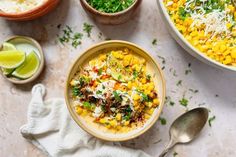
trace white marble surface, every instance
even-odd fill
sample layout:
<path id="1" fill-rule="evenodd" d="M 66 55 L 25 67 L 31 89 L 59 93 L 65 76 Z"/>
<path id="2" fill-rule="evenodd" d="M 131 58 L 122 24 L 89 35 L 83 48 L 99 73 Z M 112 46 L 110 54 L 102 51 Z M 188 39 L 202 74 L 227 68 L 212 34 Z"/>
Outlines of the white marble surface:
<path id="1" fill-rule="evenodd" d="M 236 73 L 219 70 L 209 66 L 199 61 L 192 57 L 179 46 L 170 36 L 160 16 L 155 0 L 144 0 L 139 11 L 134 18 L 127 23 L 117 26 L 106 26 L 93 22 L 82 9 L 78 0 L 63 0 L 57 9 L 45 17 L 29 22 L 12 22 L 0 19 L 0 42 L 12 35 L 27 35 L 35 38 L 42 44 L 46 58 L 46 68 L 38 80 L 28 85 L 14 85 L 6 81 L 0 76 L 0 157 L 27 157 L 36 156 L 41 157 L 45 156 L 33 146 L 23 139 L 19 133 L 19 127 L 26 122 L 27 105 L 31 97 L 30 92 L 32 85 L 38 82 L 45 84 L 48 89 L 47 98 L 56 97 L 63 97 L 64 83 L 69 66 L 72 62 L 80 53 L 91 45 L 99 42 L 106 38 L 126 40 L 138 44 L 150 52 L 161 64 L 161 60 L 158 55 L 165 57 L 166 61 L 164 73 L 167 83 L 167 94 L 175 102 L 175 106 L 166 105 L 163 111 L 163 115 L 167 120 L 167 125 L 163 126 L 158 122 L 147 133 L 136 139 L 122 144 L 130 147 L 139 148 L 154 156 L 158 155 L 168 140 L 168 130 L 169 126 L 174 119 L 187 109 L 178 103 L 186 91 L 186 98 L 191 97 L 188 108 L 198 107 L 202 103 L 211 110 L 210 116 L 216 116 L 216 120 L 212 122 L 212 127 L 206 126 L 200 136 L 193 143 L 186 145 L 179 145 L 173 149 L 175 150 L 168 155 L 173 157 L 173 152 L 177 152 L 179 157 L 236 157 L 236 125 L 235 121 L 236 117 Z M 57 36 L 61 31 L 56 28 L 58 24 L 71 26 L 77 31 L 81 33 L 84 21 L 94 25 L 91 38 L 84 37 L 82 45 L 75 49 L 67 45 L 64 47 L 57 42 Z M 185 70 L 188 69 L 188 63 L 192 64 L 191 69 L 191 73 L 185 76 Z M 199 90 L 199 93 L 194 94 L 189 91 L 190 88 Z M 182 86 L 176 86 L 177 80 L 183 80 Z M 157 45 L 153 46 L 152 41 L 155 37 L 158 40 Z M 103 39 L 98 38 L 99 31 L 103 33 Z M 177 76 L 172 75 L 175 69 Z M 220 97 L 215 97 L 216 93 Z M 172 72 L 168 71 L 172 68 Z"/>

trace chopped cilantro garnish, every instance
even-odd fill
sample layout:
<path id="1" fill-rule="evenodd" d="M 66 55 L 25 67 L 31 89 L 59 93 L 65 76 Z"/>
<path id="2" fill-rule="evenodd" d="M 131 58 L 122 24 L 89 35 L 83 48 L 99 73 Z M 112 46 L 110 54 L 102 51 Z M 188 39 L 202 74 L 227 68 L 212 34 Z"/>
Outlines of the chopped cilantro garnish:
<path id="1" fill-rule="evenodd" d="M 113 91 L 113 95 L 114 95 L 116 101 L 121 102 L 122 100 L 122 99 L 118 92 L 117 91 Z"/>
<path id="2" fill-rule="evenodd" d="M 198 93 L 199 91 L 200 90 L 189 89 L 189 91 L 191 91 L 193 93 Z"/>
<path id="3" fill-rule="evenodd" d="M 83 105 L 85 108 L 90 109 L 92 108 L 92 105 L 88 102 L 84 102 Z"/>
<path id="4" fill-rule="evenodd" d="M 179 154 L 176 152 L 175 152 L 173 153 L 173 157 L 175 157 Z"/>
<path id="5" fill-rule="evenodd" d="M 112 39 L 108 37 L 104 39 L 107 41 L 110 40 L 112 40 Z"/>
<path id="6" fill-rule="evenodd" d="M 208 121 L 209 126 L 211 127 L 212 125 L 212 121 L 213 121 L 217 118 L 214 116 L 212 117 L 210 117 Z"/>
<path id="7" fill-rule="evenodd" d="M 188 67 L 191 67 L 192 64 L 190 63 L 188 63 Z"/>
<path id="8" fill-rule="evenodd" d="M 175 102 L 171 101 L 170 100 L 170 105 L 173 106 L 175 105 Z"/>
<path id="9" fill-rule="evenodd" d="M 126 9 L 131 6 L 134 2 L 134 0 L 124 0 L 126 1 L 122 0 L 86 0 L 92 7 L 101 12 L 110 13 L 114 13 L 122 11 Z"/>
<path id="10" fill-rule="evenodd" d="M 83 26 L 83 31 L 86 32 L 88 37 L 90 37 L 92 29 L 94 26 L 90 24 L 86 23 L 84 23 Z"/>
<path id="11" fill-rule="evenodd" d="M 73 42 L 72 40 L 72 45 L 75 49 L 76 47 L 77 49 L 78 45 L 81 45 L 81 41 L 75 40 Z"/>
<path id="12" fill-rule="evenodd" d="M 165 58 L 161 56 L 158 56 L 158 59 L 159 57 L 162 61 L 162 64 L 165 64 L 166 62 Z"/>
<path id="13" fill-rule="evenodd" d="M 146 78 L 149 82 L 151 79 L 151 75 L 146 75 Z"/>
<path id="14" fill-rule="evenodd" d="M 119 75 L 118 78 L 119 82 L 122 78 L 122 75 Z"/>
<path id="15" fill-rule="evenodd" d="M 185 69 L 185 75 L 187 75 L 192 72 L 191 69 L 187 69 L 186 71 Z"/>
<path id="16" fill-rule="evenodd" d="M 182 80 L 179 80 L 176 85 L 179 86 L 183 85 L 182 84 Z"/>
<path id="17" fill-rule="evenodd" d="M 173 71 L 173 76 L 177 77 L 178 76 L 176 72 L 176 70 Z"/>
<path id="18" fill-rule="evenodd" d="M 168 97 L 165 97 L 165 102 L 163 103 L 168 104 L 171 106 L 174 106 L 175 104 L 176 103 L 172 101 L 170 96 L 166 96 Z"/>
<path id="19" fill-rule="evenodd" d="M 179 15 L 181 20 L 185 20 L 188 15 L 189 14 L 185 11 L 184 7 L 179 7 Z"/>
<path id="20" fill-rule="evenodd" d="M 144 102 L 148 102 L 149 100 L 149 98 L 146 94 L 142 93 L 141 94 L 141 100 Z"/>
<path id="21" fill-rule="evenodd" d="M 96 94 L 102 94 L 102 92 L 103 91 L 100 90 L 96 91 Z"/>
<path id="22" fill-rule="evenodd" d="M 102 104 L 101 106 L 101 110 L 104 112 L 106 112 L 106 108 L 105 104 Z"/>
<path id="23" fill-rule="evenodd" d="M 125 110 L 124 109 L 125 115 L 124 114 L 123 119 L 127 121 L 130 120 L 130 119 L 132 115 L 131 116 L 132 110 L 129 105 Z"/>
<path id="24" fill-rule="evenodd" d="M 103 34 L 101 33 L 103 32 L 99 32 L 98 37 L 100 39 L 102 39 Z"/>
<path id="25" fill-rule="evenodd" d="M 153 45 L 157 45 L 157 39 L 153 39 L 152 44 Z"/>
<path id="26" fill-rule="evenodd" d="M 161 117 L 159 117 L 159 122 L 160 120 L 161 125 L 166 125 L 167 122 L 165 118 Z"/>
<path id="27" fill-rule="evenodd" d="M 63 30 L 63 34 L 60 38 L 59 36 L 59 40 L 62 44 L 71 42 L 71 45 L 75 48 L 77 48 L 79 44 L 80 45 L 82 43 L 81 40 L 83 36 L 83 34 L 81 33 L 76 32 L 75 34 L 70 26 L 66 26 L 65 30 L 64 28 Z"/>
<path id="28" fill-rule="evenodd" d="M 101 67 L 98 71 L 98 72 L 99 77 L 102 73 L 103 69 Z"/>
<path id="29" fill-rule="evenodd" d="M 136 79 L 138 77 L 139 73 L 135 70 L 133 72 L 133 78 Z"/>
<path id="30" fill-rule="evenodd" d="M 179 99 L 179 103 L 184 106 L 187 107 L 189 101 L 185 98 L 183 97 L 180 101 Z"/>
<path id="31" fill-rule="evenodd" d="M 79 96 L 80 95 L 80 91 L 79 87 L 72 87 L 72 92 L 73 96 Z"/>

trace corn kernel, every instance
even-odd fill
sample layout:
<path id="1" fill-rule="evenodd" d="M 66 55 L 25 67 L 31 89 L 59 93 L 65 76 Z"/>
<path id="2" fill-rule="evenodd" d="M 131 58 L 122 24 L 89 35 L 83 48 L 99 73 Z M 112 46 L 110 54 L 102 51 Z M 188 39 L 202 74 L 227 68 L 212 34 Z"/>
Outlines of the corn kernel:
<path id="1" fill-rule="evenodd" d="M 124 124 L 126 126 L 128 126 L 130 123 L 130 121 L 125 121 Z"/>
<path id="2" fill-rule="evenodd" d="M 77 107 L 76 111 L 79 115 L 80 114 L 83 112 L 83 109 L 80 107 Z"/>
<path id="3" fill-rule="evenodd" d="M 147 114 L 145 114 L 144 117 L 145 119 L 149 119 L 151 116 Z"/>
<path id="4" fill-rule="evenodd" d="M 113 127 L 117 126 L 117 121 L 116 120 L 112 120 L 108 123 Z"/>
<path id="5" fill-rule="evenodd" d="M 226 56 L 225 61 L 224 59 L 223 64 L 227 64 L 225 65 L 232 63 L 232 59 L 231 56 Z"/>
<path id="6" fill-rule="evenodd" d="M 141 96 L 140 98 L 140 95 L 136 94 L 134 94 L 133 98 L 135 101 L 140 100 Z"/>
<path id="7" fill-rule="evenodd" d="M 119 112 L 116 116 L 116 118 L 119 122 L 121 119 L 121 114 Z"/>
<path id="8" fill-rule="evenodd" d="M 153 101 L 154 106 L 155 105 L 159 105 L 159 101 L 156 97 Z"/>
<path id="9" fill-rule="evenodd" d="M 146 83 L 146 79 L 144 78 L 143 77 L 141 81 L 144 85 Z"/>
<path id="10" fill-rule="evenodd" d="M 154 111 L 154 108 L 149 109 L 147 112 L 149 115 L 152 115 Z"/>
<path id="11" fill-rule="evenodd" d="M 81 116 L 86 116 L 88 113 L 89 112 L 85 109 L 83 109 L 83 113 L 82 111 Z"/>
<path id="12" fill-rule="evenodd" d="M 153 104 L 152 102 L 146 102 L 145 105 L 150 108 L 154 105 Z"/>
<path id="13" fill-rule="evenodd" d="M 102 118 L 98 121 L 101 123 L 104 124 L 108 121 L 106 119 Z"/>
<path id="14" fill-rule="evenodd" d="M 153 89 L 154 91 L 155 85 L 154 87 L 154 83 L 150 83 L 148 87 L 148 90 L 152 91 Z"/>
<path id="15" fill-rule="evenodd" d="M 106 55 L 104 54 L 102 55 L 100 55 L 99 59 L 102 61 L 106 60 Z"/>
<path id="16" fill-rule="evenodd" d="M 231 57 L 234 59 L 236 59 L 236 48 L 234 48 L 231 52 Z"/>
<path id="17" fill-rule="evenodd" d="M 130 89 L 132 89 L 132 82 L 130 80 L 127 84 L 127 87 Z"/>

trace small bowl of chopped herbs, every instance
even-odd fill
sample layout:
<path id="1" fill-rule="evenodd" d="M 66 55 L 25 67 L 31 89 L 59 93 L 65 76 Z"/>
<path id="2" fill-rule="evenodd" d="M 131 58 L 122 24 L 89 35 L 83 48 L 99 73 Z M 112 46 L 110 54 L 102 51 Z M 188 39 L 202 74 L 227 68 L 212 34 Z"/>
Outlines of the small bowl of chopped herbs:
<path id="1" fill-rule="evenodd" d="M 134 14 L 137 9 L 140 5 L 142 0 L 80 0 L 81 4 L 84 9 L 94 20 L 99 22 L 103 24 L 111 24 L 115 25 L 116 24 L 120 24 L 125 22 L 129 20 Z"/>

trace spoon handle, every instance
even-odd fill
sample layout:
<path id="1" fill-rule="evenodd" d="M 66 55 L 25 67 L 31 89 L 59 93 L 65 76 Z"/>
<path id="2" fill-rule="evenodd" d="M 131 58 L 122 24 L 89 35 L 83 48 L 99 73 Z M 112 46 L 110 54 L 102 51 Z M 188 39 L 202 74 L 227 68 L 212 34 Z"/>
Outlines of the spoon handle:
<path id="1" fill-rule="evenodd" d="M 159 157 L 165 157 L 169 150 L 176 145 L 176 142 L 175 142 L 171 139 L 169 143 L 165 148 L 161 154 L 160 153 Z"/>

